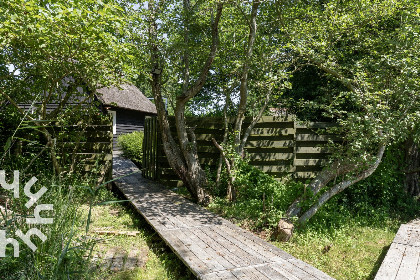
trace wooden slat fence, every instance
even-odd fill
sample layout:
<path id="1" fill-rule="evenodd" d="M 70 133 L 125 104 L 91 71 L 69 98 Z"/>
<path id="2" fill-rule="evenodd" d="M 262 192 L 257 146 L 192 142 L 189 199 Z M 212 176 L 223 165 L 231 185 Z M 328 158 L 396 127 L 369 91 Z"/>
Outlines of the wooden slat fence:
<path id="1" fill-rule="evenodd" d="M 250 164 L 276 178 L 281 178 L 289 174 L 300 180 L 305 180 L 313 178 L 327 160 L 329 153 L 326 145 L 330 140 L 335 141 L 340 138 L 326 133 L 325 128 L 333 126 L 335 124 L 322 122 L 308 123 L 303 123 L 296 120 L 294 116 L 264 116 L 255 126 L 249 137 L 245 148 L 247 156 L 250 160 Z M 147 118 L 145 122 L 144 152 L 143 173 L 147 178 L 155 179 L 169 185 L 174 185 L 179 180 L 169 165 L 164 152 L 156 118 Z M 210 139 L 213 137 L 221 144 L 224 132 L 223 118 L 187 118 L 187 126 L 194 128 L 197 140 L 197 146 L 200 163 L 214 168 L 218 163 L 220 154 Z M 171 127 L 174 136 L 176 135 L 174 117 L 170 118 Z M 250 119 L 245 119 L 244 127 L 248 126 Z"/>
<path id="2" fill-rule="evenodd" d="M 112 122 L 107 118 L 103 119 L 96 119 L 89 124 L 68 125 L 62 126 L 55 126 L 50 129 L 54 138 L 56 138 L 56 145 L 57 153 L 61 167 L 67 172 L 69 172 L 73 162 L 73 172 L 85 176 L 94 176 L 107 180 L 112 177 L 112 149 L 113 145 Z"/>

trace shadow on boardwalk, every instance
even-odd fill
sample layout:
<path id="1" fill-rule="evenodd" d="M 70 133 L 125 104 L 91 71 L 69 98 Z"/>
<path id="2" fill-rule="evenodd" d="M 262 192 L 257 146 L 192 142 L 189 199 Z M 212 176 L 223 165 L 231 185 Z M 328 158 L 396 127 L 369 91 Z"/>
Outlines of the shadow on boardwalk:
<path id="1" fill-rule="evenodd" d="M 271 244 L 240 228 L 228 221 L 210 212 L 155 183 L 142 177 L 137 167 L 130 161 L 114 155 L 113 170 L 114 178 L 136 173 L 116 180 L 115 184 L 125 196 L 156 231 L 168 245 L 199 279 L 328 279 L 334 279 L 324 273 L 302 261 L 295 258 Z"/>

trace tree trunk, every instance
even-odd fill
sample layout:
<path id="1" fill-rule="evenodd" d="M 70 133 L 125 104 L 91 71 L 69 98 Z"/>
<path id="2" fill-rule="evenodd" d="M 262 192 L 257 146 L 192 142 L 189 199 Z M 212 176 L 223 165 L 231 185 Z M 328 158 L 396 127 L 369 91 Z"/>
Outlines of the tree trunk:
<path id="1" fill-rule="evenodd" d="M 420 180 L 419 176 L 420 172 L 420 153 L 418 145 L 414 141 L 411 136 L 405 143 L 405 160 L 407 164 L 407 169 L 405 177 L 405 191 L 415 197 L 420 196 Z"/>
<path id="2" fill-rule="evenodd" d="M 352 164 L 341 161 L 334 162 L 330 167 L 325 168 L 312 180 L 306 188 L 310 190 L 310 191 L 314 196 L 318 194 L 318 192 L 330 182 L 334 179 L 345 174 L 353 171 L 358 168 L 358 164 Z M 298 198 L 291 204 L 286 212 L 286 216 L 288 219 L 299 216 L 301 212 L 301 208 L 300 205 L 302 201 L 307 197 L 303 196 Z"/>
<path id="3" fill-rule="evenodd" d="M 298 220 L 298 224 L 303 224 L 307 222 L 319 209 L 323 205 L 331 198 L 337 194 L 341 192 L 350 186 L 370 176 L 377 168 L 382 160 L 383 156 L 386 147 L 384 144 L 379 147 L 378 153 L 376 157 L 376 161 L 365 170 L 357 175 L 353 176 L 349 179 L 336 184 L 327 191 L 322 194 L 314 205 L 307 210 L 304 214 L 300 216 Z"/>
<path id="4" fill-rule="evenodd" d="M 375 162 L 373 163 L 362 171 L 336 184 L 335 184 L 326 191 L 320 195 L 316 202 L 307 210 L 302 214 L 300 204 L 306 197 L 301 197 L 293 202 L 286 213 L 286 217 L 280 220 L 277 229 L 277 235 L 280 241 L 287 241 L 290 239 L 294 226 L 292 222 L 292 218 L 298 217 L 296 224 L 305 224 L 329 199 L 354 184 L 370 176 L 377 168 L 382 160 L 386 145 L 381 143 L 377 153 Z M 310 188 L 314 195 L 318 194 L 321 189 L 327 186 L 328 183 L 338 176 L 348 174 L 362 167 L 357 164 L 344 164 L 341 162 L 337 162 L 330 167 L 323 170 L 308 186 Z"/>
<path id="5" fill-rule="evenodd" d="M 242 124 L 245 117 L 246 109 L 247 105 L 248 89 L 248 76 L 252 54 L 256 36 L 257 26 L 257 22 L 256 22 L 260 1 L 253 1 L 251 13 L 250 28 L 247 49 L 245 55 L 244 63 L 242 69 L 240 84 L 240 98 L 237 116 L 234 128 L 235 138 L 235 147 L 238 154 L 240 153 L 239 148 L 240 150 L 241 138 Z"/>
<path id="6" fill-rule="evenodd" d="M 60 176 L 61 172 L 61 168 L 59 163 L 57 159 L 56 152 L 56 147 L 55 143 L 56 139 L 55 138 L 53 139 L 51 135 L 45 127 L 42 127 L 41 130 L 43 134 L 47 141 L 47 146 L 49 147 L 50 151 L 50 155 L 52 162 L 54 170 L 55 171 L 57 176 Z"/>
<path id="7" fill-rule="evenodd" d="M 149 20 L 150 24 L 149 28 L 151 59 L 151 63 L 155 69 L 152 72 L 152 89 L 157 109 L 159 126 L 162 134 L 163 147 L 169 163 L 171 167 L 182 181 L 195 200 L 201 204 L 208 204 L 210 197 L 206 190 L 207 184 L 207 177 L 199 162 L 197 152 L 195 135 L 193 131 L 187 128 L 184 113 L 187 102 L 197 94 L 204 85 L 209 71 L 216 55 L 218 42 L 218 26 L 222 14 L 223 6 L 222 2 L 217 4 L 217 13 L 212 25 L 212 43 L 209 54 L 205 62 L 197 79 L 190 86 L 189 75 L 188 51 L 184 51 L 184 63 L 186 68 L 184 71 L 184 78 L 183 93 L 177 97 L 175 109 L 175 122 L 179 143 L 176 143 L 171 133 L 169 124 L 161 92 L 162 80 L 162 64 L 158 46 L 157 25 L 155 1 L 149 1 L 150 16 Z M 184 8 L 187 14 L 189 10 L 189 0 L 184 0 Z M 186 27 L 184 40 L 188 43 L 188 27 Z M 188 25 L 187 19 L 184 24 Z"/>

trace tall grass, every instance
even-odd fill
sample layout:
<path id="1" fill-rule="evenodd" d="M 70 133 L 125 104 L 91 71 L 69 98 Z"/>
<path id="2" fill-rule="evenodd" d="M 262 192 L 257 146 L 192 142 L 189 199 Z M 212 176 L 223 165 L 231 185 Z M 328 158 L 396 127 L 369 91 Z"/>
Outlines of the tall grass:
<path id="1" fill-rule="evenodd" d="M 56 177 L 45 175 L 39 175 L 33 191 L 34 193 L 43 186 L 49 189 L 36 204 L 53 204 L 54 211 L 41 211 L 41 218 L 52 217 L 54 223 L 42 225 L 27 225 L 25 218 L 33 215 L 34 206 L 28 210 L 24 205 L 28 199 L 23 193 L 23 183 L 21 179 L 21 194 L 19 200 L 10 195 L 9 212 L 14 212 L 6 218 L 4 215 L 0 221 L 1 228 L 7 230 L 7 236 L 17 239 L 20 244 L 20 254 L 18 258 L 13 257 L 13 250 L 10 244 L 7 249 L 6 256 L 0 260 L 0 274 L 4 279 L 89 279 L 89 253 L 94 244 L 84 235 L 79 234 L 84 225 L 88 222 L 83 217 L 82 212 L 78 209 L 85 199 L 86 195 L 86 189 L 77 186 L 84 184 L 73 177 L 59 181 Z M 31 238 L 32 242 L 38 247 L 35 253 L 15 235 L 17 229 L 25 233 L 32 227 L 37 227 L 47 238 L 43 243 L 36 235 Z"/>

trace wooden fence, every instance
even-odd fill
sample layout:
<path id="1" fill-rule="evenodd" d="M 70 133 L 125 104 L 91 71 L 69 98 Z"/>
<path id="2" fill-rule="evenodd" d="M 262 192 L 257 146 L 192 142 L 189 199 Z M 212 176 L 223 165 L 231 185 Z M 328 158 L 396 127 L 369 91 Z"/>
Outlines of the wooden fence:
<path id="1" fill-rule="evenodd" d="M 51 129 L 53 135 L 56 139 L 57 154 L 59 158 L 59 163 L 66 172 L 73 172 L 85 176 L 94 176 L 101 181 L 110 179 L 112 176 L 112 141 L 113 137 L 112 130 L 112 122 L 107 118 L 102 119 L 96 119 L 89 124 L 84 124 L 61 126 L 56 126 Z"/>
<path id="2" fill-rule="evenodd" d="M 251 133 L 246 144 L 245 151 L 250 164 L 276 178 L 281 178 L 288 174 L 299 180 L 306 180 L 314 177 L 322 167 L 329 155 L 326 145 L 330 140 L 336 141 L 340 138 L 336 136 L 327 134 L 325 128 L 333 126 L 334 124 L 321 122 L 309 123 L 303 123 L 296 120 L 294 116 L 279 117 L 269 116 L 264 116 L 255 126 Z M 143 176 L 157 180 L 169 185 L 177 184 L 179 180 L 169 165 L 164 152 L 156 118 L 146 118 L 145 125 L 145 134 L 143 146 Z M 223 137 L 223 118 L 190 118 L 186 120 L 188 126 L 194 128 L 197 140 L 197 146 L 200 163 L 214 168 L 218 163 L 220 154 L 210 139 L 213 137 L 220 143 Z M 176 135 L 175 126 L 171 124 L 172 133 Z M 245 120 L 244 127 L 248 126 L 250 120 Z M 174 119 L 170 117 L 170 123 L 174 124 Z"/>

